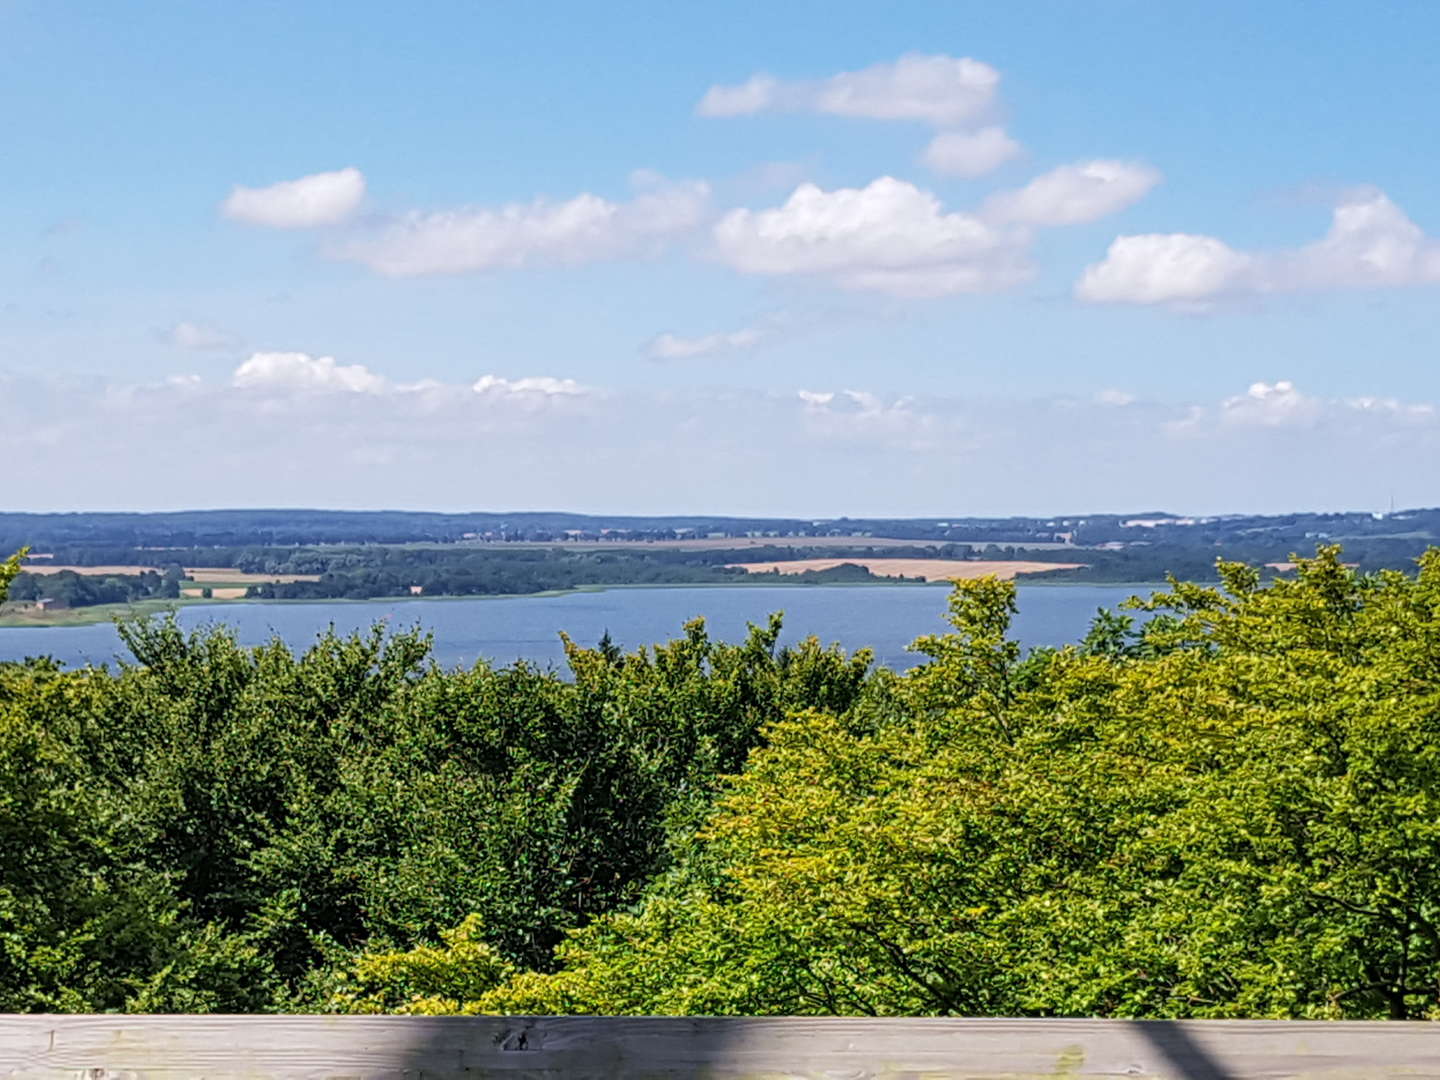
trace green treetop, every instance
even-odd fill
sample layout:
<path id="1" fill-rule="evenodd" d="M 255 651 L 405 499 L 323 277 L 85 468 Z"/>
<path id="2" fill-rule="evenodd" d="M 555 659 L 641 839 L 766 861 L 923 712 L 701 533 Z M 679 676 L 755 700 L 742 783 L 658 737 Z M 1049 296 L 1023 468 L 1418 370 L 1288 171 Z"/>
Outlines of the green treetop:
<path id="1" fill-rule="evenodd" d="M 555 973 L 522 973 L 456 1007 L 465 1011 L 629 1013 L 1083 1015 L 1130 1017 L 1420 1017 L 1440 1015 L 1440 549 L 1421 559 L 1418 574 L 1357 575 L 1325 548 L 1292 577 L 1263 585 L 1254 569 L 1222 564 L 1219 589 L 1180 584 L 1138 605 L 1158 614 L 1139 628 L 1109 619 L 1082 646 L 1024 656 L 1006 635 L 1014 588 L 996 581 L 959 582 L 950 607 L 954 632 L 916 643 L 932 662 L 892 682 L 884 707 L 841 714 L 811 707 L 774 720 L 680 864 L 654 882 L 639 907 L 603 916 L 566 937 Z"/>

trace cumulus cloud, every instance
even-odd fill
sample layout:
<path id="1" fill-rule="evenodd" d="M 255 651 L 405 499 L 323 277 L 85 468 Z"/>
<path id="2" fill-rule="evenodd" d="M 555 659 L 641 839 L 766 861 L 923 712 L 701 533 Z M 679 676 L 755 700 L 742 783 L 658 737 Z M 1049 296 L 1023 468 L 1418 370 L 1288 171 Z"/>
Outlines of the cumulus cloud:
<path id="1" fill-rule="evenodd" d="M 973 178 L 985 175 L 1018 156 L 1022 150 L 1021 145 L 998 126 L 990 125 L 971 131 L 948 131 L 936 135 L 922 153 L 921 160 L 931 170 L 941 174 L 965 178 Z"/>
<path id="2" fill-rule="evenodd" d="M 1110 246 L 1104 259 L 1086 269 L 1075 287 L 1076 296 L 1086 301 L 1143 304 L 1202 302 L 1233 295 L 1324 289 L 1396 287 L 1440 282 L 1440 243 L 1428 236 L 1382 192 L 1370 191 L 1353 194 L 1334 208 L 1330 229 L 1320 241 L 1294 249 L 1268 252 L 1240 252 L 1214 237 L 1188 234 L 1150 234 L 1118 237 Z"/>
<path id="3" fill-rule="evenodd" d="M 886 120 L 919 120 L 938 126 L 955 126 L 970 123 L 986 115 L 994 103 L 1000 75 L 992 66 L 976 60 L 939 55 L 907 54 L 897 60 L 813 81 L 785 81 L 760 73 L 740 85 L 712 85 L 696 107 L 699 115 L 716 117 L 746 115 L 767 112 L 805 112 Z"/>
<path id="4" fill-rule="evenodd" d="M 359 169 L 349 167 L 337 171 L 318 173 L 260 188 L 236 186 L 221 205 L 221 214 L 237 221 L 274 228 L 306 228 L 338 224 L 349 218 L 361 205 L 365 192 L 365 179 Z"/>
<path id="5" fill-rule="evenodd" d="M 1201 301 L 1236 290 L 1250 277 L 1253 260 L 1213 237 L 1185 234 L 1147 234 L 1118 237 L 1110 246 L 1104 261 L 1086 268 L 1074 291 L 1080 299 L 1093 302 L 1122 302 L 1146 304 Z"/>
<path id="6" fill-rule="evenodd" d="M 1371 191 L 1348 199 L 1334 208 L 1330 230 L 1320 241 L 1291 253 L 1280 253 L 1268 270 L 1270 288 L 1382 287 L 1440 282 L 1440 243 L 1429 237 L 1383 193 Z"/>
<path id="7" fill-rule="evenodd" d="M 377 394 L 389 389 L 388 381 L 361 365 L 339 365 L 333 357 L 325 356 L 316 357 L 302 352 L 255 352 L 236 369 L 231 378 L 232 385 L 239 389 L 272 390 L 291 392 L 331 392 Z"/>
<path id="8" fill-rule="evenodd" d="M 170 344 L 183 349 L 201 351 L 233 348 L 239 343 L 234 336 L 216 328 L 187 321 L 183 321 L 176 324 L 164 333 L 164 339 Z"/>
<path id="9" fill-rule="evenodd" d="M 892 177 L 882 177 L 864 188 L 826 191 L 813 184 L 800 185 L 782 206 L 763 211 L 736 209 L 723 216 L 713 229 L 715 247 L 722 260 L 741 272 L 771 275 L 812 275 L 826 278 L 843 287 L 919 297 L 990 290 L 1009 286 L 1027 277 L 1030 271 L 1023 254 L 1026 236 L 970 214 L 944 211 L 935 195 Z"/>
<path id="10" fill-rule="evenodd" d="M 997 193 L 986 200 L 982 212 L 988 219 L 1041 226 L 1062 226 L 1091 222 L 1130 206 L 1146 195 L 1161 179 L 1159 172 L 1145 165 L 1112 160 L 1094 160 L 1059 167 L 1037 177 L 1018 190 Z"/>
<path id="11" fill-rule="evenodd" d="M 384 275 L 399 277 L 472 272 L 508 267 L 578 264 L 651 253 L 700 226 L 708 214 L 710 189 L 704 182 L 668 182 L 648 174 L 636 174 L 637 194 L 629 202 L 616 202 L 587 192 L 560 203 L 543 199 L 491 208 L 480 207 L 436 212 L 412 212 L 335 247 L 333 255 L 358 262 Z"/>

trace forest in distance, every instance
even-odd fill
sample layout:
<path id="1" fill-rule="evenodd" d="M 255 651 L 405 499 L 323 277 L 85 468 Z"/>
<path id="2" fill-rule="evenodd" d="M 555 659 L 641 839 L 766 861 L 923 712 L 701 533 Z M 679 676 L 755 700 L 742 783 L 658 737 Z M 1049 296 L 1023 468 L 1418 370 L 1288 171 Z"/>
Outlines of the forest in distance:
<path id="1" fill-rule="evenodd" d="M 1268 517 L 1185 518 L 1172 515 L 890 521 L 859 519 L 807 522 L 777 519 L 587 517 L 561 514 L 468 515 L 260 510 L 179 512 L 171 514 L 0 514 L 0 551 L 27 547 L 32 554 L 12 590 L 12 605 L 51 601 L 70 608 L 152 600 L 209 598 L 214 589 L 187 576 L 194 566 L 237 572 L 217 595 L 262 600 L 367 599 L 402 596 L 515 595 L 614 585 L 745 584 L 764 578 L 771 583 L 820 584 L 914 581 L 951 576 L 942 564 L 954 562 L 957 576 L 970 576 L 965 563 L 1012 563 L 1028 583 L 1162 583 L 1170 577 L 1214 582 L 1217 558 L 1251 563 L 1268 576 L 1317 544 L 1342 539 L 1348 560 L 1364 571 L 1408 568 L 1429 544 L 1440 541 L 1440 510 L 1409 510 L 1386 514 L 1309 514 Z"/>
<path id="2" fill-rule="evenodd" d="M 1440 547 L 1403 570 L 1359 571 L 1332 545 L 1277 578 L 1235 561 L 1220 564 L 1215 583 L 1175 582 L 1139 603 L 1148 619 L 1103 612 L 1072 646 L 1025 651 L 1008 636 L 1016 585 L 989 577 L 954 584 L 947 631 L 915 642 L 925 662 L 904 674 L 812 639 L 782 648 L 778 616 L 735 643 L 714 641 L 698 619 L 668 643 L 634 652 L 567 642 L 567 673 L 522 664 L 441 670 L 421 632 L 329 635 L 300 652 L 278 641 L 246 648 L 221 626 L 185 633 L 170 619 L 124 623 L 129 664 L 67 670 L 43 659 L 0 664 L 0 837 L 14 857 L 0 858 L 0 1011 L 1049 1016 L 1440 1019 Z M 0 569 L 0 594 L 20 570 L 15 559 Z"/>
<path id="3" fill-rule="evenodd" d="M 582 542 L 630 543 L 759 537 L 777 541 L 857 536 L 943 543 L 1018 545 L 1058 542 L 1087 546 L 1148 540 L 1202 547 L 1248 540 L 1287 543 L 1330 539 L 1344 541 L 1377 538 L 1440 538 L 1440 508 L 1415 508 L 1377 512 L 1303 512 L 1290 514 L 1189 516 L 1162 511 L 997 518 L 954 516 L 939 518 L 848 518 L 814 519 L 707 516 L 636 516 L 530 512 L 485 512 L 463 513 L 281 509 L 196 510 L 167 512 L 96 512 L 32 513 L 0 510 L 0 550 L 70 548 L 125 550 L 155 548 L 289 547 L 334 544 L 489 542 L 494 543 Z"/>

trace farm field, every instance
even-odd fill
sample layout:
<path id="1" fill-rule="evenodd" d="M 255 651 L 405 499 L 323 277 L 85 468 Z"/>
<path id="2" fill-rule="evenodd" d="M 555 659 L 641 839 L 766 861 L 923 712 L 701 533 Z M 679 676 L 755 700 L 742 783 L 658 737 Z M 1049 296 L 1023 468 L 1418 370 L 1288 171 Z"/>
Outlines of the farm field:
<path id="1" fill-rule="evenodd" d="M 197 567 L 186 569 L 188 580 L 199 585 L 220 585 L 235 584 L 244 585 L 262 583 L 288 583 L 319 580 L 320 574 L 253 574 L 226 568 L 211 568 Z"/>
<path id="2" fill-rule="evenodd" d="M 1039 562 L 1026 560 L 958 560 L 860 557 L 853 559 L 834 558 L 806 559 L 790 561 L 728 564 L 754 574 L 777 572 L 786 575 L 798 574 L 810 570 L 825 570 L 848 563 L 865 567 L 877 575 L 888 576 L 923 577 L 926 581 L 969 580 L 993 575 L 1003 580 L 1010 580 L 1020 575 L 1044 571 L 1079 568 L 1084 564 Z"/>

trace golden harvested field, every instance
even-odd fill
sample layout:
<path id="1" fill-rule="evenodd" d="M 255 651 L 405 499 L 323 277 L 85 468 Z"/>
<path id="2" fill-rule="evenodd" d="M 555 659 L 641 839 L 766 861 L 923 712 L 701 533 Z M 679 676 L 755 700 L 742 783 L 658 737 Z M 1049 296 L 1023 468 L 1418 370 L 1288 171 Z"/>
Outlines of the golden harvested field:
<path id="1" fill-rule="evenodd" d="M 211 598 L 217 600 L 230 600 L 243 598 L 248 590 L 245 586 L 238 587 L 213 587 Z M 203 598 L 203 587 L 187 587 L 182 590 L 182 595 L 189 598 Z"/>
<path id="2" fill-rule="evenodd" d="M 889 558 L 861 558 L 826 558 L 773 562 L 728 564 L 751 573 L 766 573 L 776 569 L 782 574 L 797 574 L 809 570 L 824 570 L 848 563 L 865 567 L 876 575 L 887 576 L 923 577 L 928 581 L 974 579 L 992 575 L 1003 580 L 1010 580 L 1018 575 L 1043 571 L 1080 568 L 1083 564 L 1038 562 L 1025 560 L 1009 560 L 997 561 Z"/>
<path id="3" fill-rule="evenodd" d="M 201 585 L 216 583 L 226 584 L 287 583 L 318 580 L 319 575 L 288 574 L 252 574 L 229 568 L 196 567 L 185 570 L 189 579 Z M 91 566 L 57 565 L 44 562 L 23 564 L 22 569 L 25 573 L 44 575 L 68 571 L 91 576 L 116 575 L 134 575 L 159 569 L 153 566 L 127 565 Z"/>

